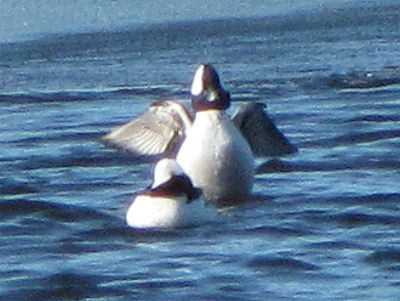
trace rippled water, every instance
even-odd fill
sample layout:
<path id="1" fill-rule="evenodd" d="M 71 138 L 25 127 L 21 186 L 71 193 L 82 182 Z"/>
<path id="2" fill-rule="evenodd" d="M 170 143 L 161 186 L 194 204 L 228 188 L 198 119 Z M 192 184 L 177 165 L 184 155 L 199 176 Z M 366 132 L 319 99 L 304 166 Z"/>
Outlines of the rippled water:
<path id="1" fill-rule="evenodd" d="M 0 45 L 0 217 L 0 250 L 1 258 L 0 297 L 5 300 L 164 300 L 168 299 L 287 300 L 398 300 L 400 283 L 400 219 L 399 215 L 400 187 L 400 64 L 399 6 L 370 8 L 345 8 L 288 16 L 158 25 L 139 30 L 54 36 L 34 41 Z M 196 227 L 157 232 L 131 230 L 124 223 L 124 210 L 135 192 L 150 184 L 151 165 L 133 160 L 128 154 L 107 148 L 99 140 L 100 136 L 143 112 L 152 101 L 167 98 L 177 99 L 189 104 L 188 87 L 197 63 L 212 62 L 235 101 L 252 100 L 266 102 L 270 117 L 300 151 L 288 157 L 259 159 L 255 191 L 261 201 L 241 205 L 222 213 L 220 220 Z"/>

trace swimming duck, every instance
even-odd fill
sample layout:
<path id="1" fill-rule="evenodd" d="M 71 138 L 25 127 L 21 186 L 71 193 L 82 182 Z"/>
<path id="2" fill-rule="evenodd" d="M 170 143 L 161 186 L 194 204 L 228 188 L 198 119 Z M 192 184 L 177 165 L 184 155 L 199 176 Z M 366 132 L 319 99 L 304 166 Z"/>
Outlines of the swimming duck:
<path id="1" fill-rule="evenodd" d="M 153 103 L 147 112 L 130 122 L 116 129 L 104 137 L 105 142 L 129 151 L 138 156 L 170 157 L 175 158 L 185 174 L 189 176 L 194 185 L 202 190 L 206 200 L 218 206 L 232 205 L 246 200 L 250 193 L 254 182 L 254 156 L 274 156 L 292 153 L 297 150 L 283 135 L 268 117 L 264 110 L 265 105 L 258 103 L 251 103 L 244 106 L 230 119 L 225 111 L 230 105 L 231 100 L 229 92 L 223 89 L 217 73 L 211 65 L 200 65 L 195 73 L 191 88 L 191 94 L 192 106 L 195 113 L 193 118 L 184 106 L 174 101 L 166 101 Z"/>
<path id="2" fill-rule="evenodd" d="M 206 205 L 201 198 L 201 190 L 193 186 L 191 180 L 184 173 L 180 167 L 174 159 L 164 158 L 157 163 L 154 172 L 154 180 L 151 187 L 137 194 L 129 208 L 126 215 L 127 224 L 131 227 L 138 228 L 172 228 L 182 226 L 194 225 L 209 218 L 213 218 L 217 215 L 213 209 Z"/>

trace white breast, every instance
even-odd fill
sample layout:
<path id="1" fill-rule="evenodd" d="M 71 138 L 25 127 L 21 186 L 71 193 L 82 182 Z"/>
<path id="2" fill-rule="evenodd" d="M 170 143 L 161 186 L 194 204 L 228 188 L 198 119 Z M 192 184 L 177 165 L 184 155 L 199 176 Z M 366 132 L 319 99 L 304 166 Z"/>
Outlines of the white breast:
<path id="1" fill-rule="evenodd" d="M 174 199 L 166 197 L 153 197 L 145 195 L 138 195 L 135 199 L 131 206 L 129 208 L 126 215 L 127 224 L 131 227 L 138 228 L 164 228 L 162 229 L 202 224 L 203 223 L 212 221 L 218 218 L 217 212 L 212 208 L 206 205 L 203 200 L 199 199 L 188 203 L 185 197 Z"/>
<path id="2" fill-rule="evenodd" d="M 202 189 L 206 199 L 217 203 L 221 200 L 233 203 L 246 198 L 250 192 L 254 181 L 254 160 L 249 146 L 247 142 L 230 120 L 222 111 L 208 111 L 197 112 L 192 127 L 187 131 L 187 136 L 180 149 L 177 156 L 177 160 L 184 171 L 191 179 L 194 185 Z"/>
<path id="3" fill-rule="evenodd" d="M 129 226 L 137 228 L 167 228 L 174 227 L 178 224 L 182 210 L 180 201 L 176 201 L 169 198 L 155 197 L 144 195 L 137 196 L 127 212 L 126 219 Z"/>

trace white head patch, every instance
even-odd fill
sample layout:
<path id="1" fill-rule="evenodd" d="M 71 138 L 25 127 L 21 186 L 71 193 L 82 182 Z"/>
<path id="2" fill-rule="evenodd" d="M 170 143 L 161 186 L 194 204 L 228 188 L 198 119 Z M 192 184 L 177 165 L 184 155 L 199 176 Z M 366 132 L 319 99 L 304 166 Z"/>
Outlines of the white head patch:
<path id="1" fill-rule="evenodd" d="M 156 165 L 154 171 L 154 180 L 152 185 L 152 189 L 166 182 L 170 179 L 175 175 L 183 175 L 184 173 L 183 171 L 176 161 L 177 160 L 165 158 L 159 161 Z"/>
<path id="2" fill-rule="evenodd" d="M 191 94 L 194 95 L 200 95 L 202 92 L 204 88 L 203 83 L 203 77 L 205 65 L 201 65 L 197 70 L 194 77 L 191 88 Z"/>

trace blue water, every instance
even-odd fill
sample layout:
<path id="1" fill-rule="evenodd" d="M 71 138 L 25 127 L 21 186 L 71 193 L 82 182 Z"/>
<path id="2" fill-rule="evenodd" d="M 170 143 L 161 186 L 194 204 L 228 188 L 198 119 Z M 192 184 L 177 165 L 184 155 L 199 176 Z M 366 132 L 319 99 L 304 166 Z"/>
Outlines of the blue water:
<path id="1" fill-rule="evenodd" d="M 173 18 L 140 26 L 126 24 L 118 30 L 109 21 L 106 29 L 77 31 L 78 24 L 46 35 L 38 26 L 36 38 L 21 38 L 19 33 L 0 44 L 0 299 L 5 300 L 240 300 L 399 300 L 400 290 L 400 126 L 400 4 L 396 1 L 344 1 L 314 5 L 304 0 L 288 13 L 270 1 L 273 13 L 263 15 L 264 10 L 230 17 L 217 12 L 209 18 L 204 7 L 196 19 Z M 241 205 L 222 213 L 220 220 L 196 227 L 158 232 L 129 230 L 124 221 L 124 211 L 135 193 L 151 183 L 151 166 L 103 145 L 99 139 L 104 133 L 142 113 L 152 101 L 167 98 L 189 103 L 188 89 L 197 64 L 213 63 L 234 100 L 233 109 L 243 100 L 265 102 L 272 119 L 299 150 L 296 154 L 282 158 L 267 158 L 258 161 L 255 191 L 261 201 Z M 186 11 L 195 14 L 194 6 L 186 6 Z"/>

